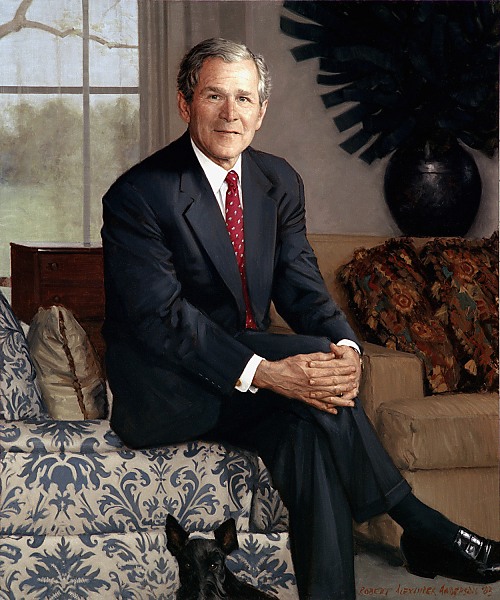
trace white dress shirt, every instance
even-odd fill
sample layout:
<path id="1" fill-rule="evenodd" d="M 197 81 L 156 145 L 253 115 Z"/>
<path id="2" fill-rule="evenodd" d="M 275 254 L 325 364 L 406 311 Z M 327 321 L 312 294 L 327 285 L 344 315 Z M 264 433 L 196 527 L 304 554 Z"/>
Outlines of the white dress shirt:
<path id="1" fill-rule="evenodd" d="M 225 203 L 227 188 L 227 184 L 225 180 L 227 173 L 226 169 L 218 165 L 211 160 L 199 150 L 191 139 L 194 152 L 207 178 L 215 196 L 224 219 L 225 221 Z M 252 383 L 255 373 L 260 362 L 265 359 L 255 354 L 249 361 L 239 378 L 235 387 L 239 391 L 243 392 L 250 391 L 254 393 L 259 390 Z M 238 184 L 240 200 L 243 209 L 244 205 L 241 182 L 241 154 L 236 163 L 231 170 L 235 171 L 238 176 Z M 360 348 L 353 340 L 343 339 L 336 344 L 353 347 L 360 354 Z"/>

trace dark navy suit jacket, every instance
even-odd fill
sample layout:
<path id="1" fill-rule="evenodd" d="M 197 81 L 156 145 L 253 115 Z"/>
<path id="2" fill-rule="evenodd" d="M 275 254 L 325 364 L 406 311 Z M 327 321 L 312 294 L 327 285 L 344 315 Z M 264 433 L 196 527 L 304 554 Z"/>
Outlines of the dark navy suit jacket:
<path id="1" fill-rule="evenodd" d="M 103 198 L 104 223 L 102 232 L 105 264 L 106 318 L 103 332 L 108 345 L 119 344 L 130 348 L 157 369 L 165 368 L 193 383 L 193 396 L 199 398 L 201 389 L 223 396 L 232 395 L 236 382 L 253 352 L 236 339 L 245 322 L 245 309 L 240 277 L 234 253 L 218 203 L 191 146 L 187 132 L 180 138 L 135 166 L 117 180 Z M 327 337 L 336 342 L 343 338 L 357 340 L 344 316 L 331 298 L 318 269 L 316 258 L 306 238 L 303 184 L 299 176 L 284 159 L 249 148 L 242 154 L 242 179 L 247 280 L 253 312 L 259 331 L 266 331 L 270 323 L 269 310 L 272 299 L 278 311 L 296 332 Z M 118 412 L 137 418 L 144 407 L 139 400 L 116 398 L 115 427 L 120 430 Z M 170 387 L 168 406 L 177 406 L 175 414 L 182 414 L 186 386 Z M 184 416 L 196 419 L 191 400 Z"/>

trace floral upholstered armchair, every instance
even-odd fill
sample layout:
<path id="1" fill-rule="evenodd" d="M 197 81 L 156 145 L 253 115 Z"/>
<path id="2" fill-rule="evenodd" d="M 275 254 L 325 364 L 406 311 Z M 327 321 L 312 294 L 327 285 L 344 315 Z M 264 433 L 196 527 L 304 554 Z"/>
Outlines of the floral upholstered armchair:
<path id="1" fill-rule="evenodd" d="M 5 298 L 0 294 L 0 598 L 9 600 L 58 598 L 155 600 L 173 598 L 177 585 L 177 564 L 167 549 L 164 525 L 168 513 L 174 515 L 186 529 L 203 537 L 230 516 L 236 519 L 240 548 L 229 557 L 229 567 L 243 579 L 284 599 L 298 598 L 289 549 L 286 512 L 261 460 L 252 453 L 201 441 L 139 451 L 127 449 L 110 429 L 106 419 L 78 420 L 56 420 L 48 415 L 27 341 Z"/>

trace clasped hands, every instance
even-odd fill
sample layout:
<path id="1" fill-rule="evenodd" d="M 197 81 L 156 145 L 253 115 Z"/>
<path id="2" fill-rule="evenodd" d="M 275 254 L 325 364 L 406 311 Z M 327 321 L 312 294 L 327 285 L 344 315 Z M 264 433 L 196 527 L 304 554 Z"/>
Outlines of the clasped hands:
<path id="1" fill-rule="evenodd" d="M 358 393 L 361 375 L 361 363 L 359 354 L 355 349 L 348 346 L 339 346 L 332 343 L 330 347 L 330 352 L 320 352 L 309 354 L 300 354 L 276 361 L 262 361 L 255 374 L 252 384 L 259 388 L 269 389 L 281 395 L 299 400 L 316 408 L 333 414 L 337 414 L 337 407 L 354 407 L 354 399 Z"/>

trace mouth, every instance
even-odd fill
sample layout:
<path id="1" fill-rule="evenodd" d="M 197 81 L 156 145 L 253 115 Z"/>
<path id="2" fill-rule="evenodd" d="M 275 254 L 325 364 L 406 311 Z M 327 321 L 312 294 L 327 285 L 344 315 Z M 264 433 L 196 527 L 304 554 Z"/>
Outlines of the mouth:
<path id="1" fill-rule="evenodd" d="M 216 133 L 224 135 L 239 135 L 241 134 L 237 131 L 225 130 L 215 130 Z"/>

